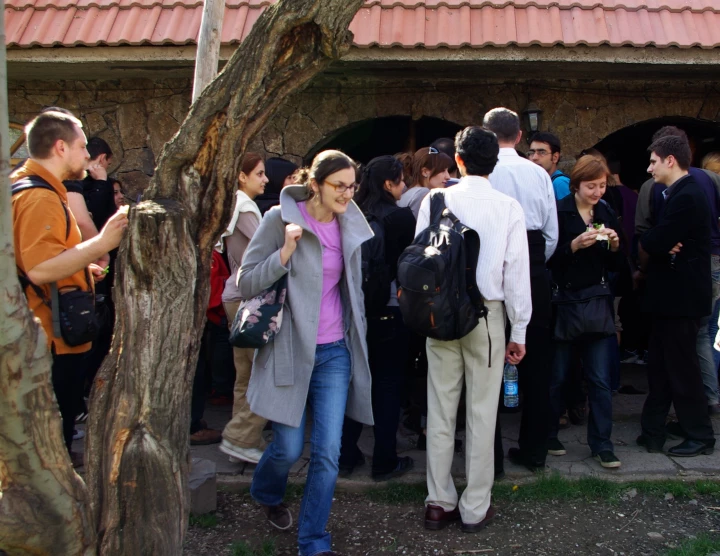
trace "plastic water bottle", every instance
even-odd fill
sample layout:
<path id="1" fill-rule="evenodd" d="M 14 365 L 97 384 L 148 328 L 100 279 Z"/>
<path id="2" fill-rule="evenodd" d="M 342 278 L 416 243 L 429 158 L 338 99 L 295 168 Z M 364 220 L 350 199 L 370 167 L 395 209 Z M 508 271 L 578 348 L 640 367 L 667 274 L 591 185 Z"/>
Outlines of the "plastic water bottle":
<path id="1" fill-rule="evenodd" d="M 503 378 L 504 382 L 504 403 L 505 407 L 512 408 L 517 407 L 519 403 L 518 372 L 517 368 L 513 365 L 509 363 L 506 363 L 504 369 L 504 374 Z"/>

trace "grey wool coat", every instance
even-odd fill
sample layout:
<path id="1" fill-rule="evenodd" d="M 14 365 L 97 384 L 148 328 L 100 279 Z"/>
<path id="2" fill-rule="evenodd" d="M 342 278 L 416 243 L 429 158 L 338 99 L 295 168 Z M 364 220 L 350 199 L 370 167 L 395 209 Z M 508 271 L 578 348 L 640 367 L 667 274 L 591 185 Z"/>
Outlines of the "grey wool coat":
<path id="1" fill-rule="evenodd" d="M 295 427 L 299 426 L 307 400 L 311 376 L 314 366 L 323 278 L 321 244 L 301 214 L 296 203 L 308 197 L 304 186 L 288 186 L 281 191 L 280 207 L 274 207 L 265 214 L 245 253 L 239 275 L 240 293 L 246 299 L 254 297 L 289 272 L 287 297 L 280 331 L 273 341 L 256 352 L 247 395 L 253 413 L 272 421 Z M 340 283 L 345 325 L 345 340 L 351 356 L 351 376 L 346 409 L 346 416 L 364 424 L 373 425 L 371 402 L 371 381 L 366 342 L 366 326 L 361 275 L 361 244 L 372 237 L 373 233 L 356 204 L 351 201 L 345 214 L 337 216 L 341 227 L 344 272 Z M 302 227 L 303 233 L 286 267 L 281 264 L 280 251 L 285 241 L 285 225 L 291 222 Z"/>

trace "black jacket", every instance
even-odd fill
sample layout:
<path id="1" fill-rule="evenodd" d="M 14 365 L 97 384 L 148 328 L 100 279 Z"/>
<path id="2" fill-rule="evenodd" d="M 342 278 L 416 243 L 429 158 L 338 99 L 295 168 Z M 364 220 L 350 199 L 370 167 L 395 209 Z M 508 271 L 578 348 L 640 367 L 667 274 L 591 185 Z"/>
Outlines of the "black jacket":
<path id="1" fill-rule="evenodd" d="M 79 193 L 83 195 L 88 211 L 91 215 L 96 228 L 100 231 L 110 218 L 117 210 L 114 200 L 114 194 L 111 180 L 96 180 L 89 175 L 83 180 L 74 180 L 63 182 L 69 192 Z"/>
<path id="2" fill-rule="evenodd" d="M 590 247 L 572 252 L 570 245 L 573 240 L 588 229 L 578 211 L 575 199 L 575 195 L 571 194 L 557 202 L 558 212 L 559 236 L 557 249 L 548 262 L 552 275 L 553 282 L 562 289 L 576 290 L 599 284 L 604 278 L 607 282 L 607 272 L 620 270 L 624 257 L 621 249 L 613 253 L 608 247 L 608 242 L 600 241 Z M 597 204 L 594 209 L 593 223 L 602 224 L 618 232 L 619 222 L 615 214 L 608 204 L 601 200 Z"/>
<path id="3" fill-rule="evenodd" d="M 384 236 L 385 240 L 385 256 L 386 262 L 392 271 L 391 280 L 396 278 L 397 265 L 399 257 L 402 253 L 414 240 L 416 221 L 412 211 L 407 207 L 404 208 L 398 207 L 393 203 L 382 201 L 377 203 L 368 211 L 383 221 L 385 232 Z"/>
<path id="4" fill-rule="evenodd" d="M 710 247 L 711 243 L 710 214 L 706 197 L 701 187 L 692 176 L 688 175 L 671 186 L 670 191 L 659 216 L 657 225 L 643 235 L 640 241 L 643 248 L 650 256 L 647 272 L 647 283 L 644 307 L 648 313 L 659 316 L 673 317 L 700 318 L 711 314 L 712 296 Z M 683 243 L 680 251 L 673 259 L 668 252 L 678 243 Z"/>

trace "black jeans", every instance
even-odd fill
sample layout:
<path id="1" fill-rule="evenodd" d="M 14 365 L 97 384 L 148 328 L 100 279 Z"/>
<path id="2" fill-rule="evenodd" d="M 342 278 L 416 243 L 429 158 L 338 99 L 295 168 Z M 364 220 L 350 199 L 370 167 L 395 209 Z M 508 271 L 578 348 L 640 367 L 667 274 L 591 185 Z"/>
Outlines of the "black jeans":
<path id="1" fill-rule="evenodd" d="M 215 395 L 233 396 L 235 380 L 235 372 L 232 347 L 229 342 L 229 329 L 226 322 L 222 322 L 218 325 L 208 320 L 207 329 L 209 332 L 208 344 L 208 349 L 212 374 L 212 385 Z"/>
<path id="2" fill-rule="evenodd" d="M 53 349 L 52 378 L 52 383 L 62 419 L 63 436 L 69 453 L 72 445 L 75 419 L 83 410 L 83 385 L 88 359 L 88 353 L 76 354 L 55 354 Z"/>
<path id="3" fill-rule="evenodd" d="M 680 424 L 688 438 L 701 441 L 714 445 L 715 441 L 713 427 L 708 414 L 696 346 L 699 323 L 699 319 L 683 318 L 654 318 L 651 330 L 649 346 L 648 374 L 649 392 L 644 405 L 641 420 L 642 431 L 644 436 L 654 443 L 661 444 L 665 441 L 665 423 L 671 404 L 673 404 Z"/>
<path id="4" fill-rule="evenodd" d="M 399 308 L 389 306 L 387 316 L 380 318 L 368 318 L 368 327 L 367 338 L 370 368 L 372 376 L 372 405 L 374 420 L 374 435 L 375 439 L 372 469 L 374 473 L 385 473 L 393 470 L 397 466 L 396 437 L 399 423 L 402 392 L 405 382 L 406 360 L 408 351 L 409 333 L 403 322 Z M 362 430 L 362 424 L 345 417 L 340 458 L 340 464 L 346 466 L 355 466 L 361 454 L 357 444 Z"/>
<path id="5" fill-rule="evenodd" d="M 207 362 L 207 351 L 208 335 L 206 326 L 205 332 L 201 339 L 200 351 L 195 373 L 191 397 L 191 416 L 190 433 L 193 434 L 204 428 L 200 422 L 204 414 L 207 392 L 207 380 L 206 376 Z"/>

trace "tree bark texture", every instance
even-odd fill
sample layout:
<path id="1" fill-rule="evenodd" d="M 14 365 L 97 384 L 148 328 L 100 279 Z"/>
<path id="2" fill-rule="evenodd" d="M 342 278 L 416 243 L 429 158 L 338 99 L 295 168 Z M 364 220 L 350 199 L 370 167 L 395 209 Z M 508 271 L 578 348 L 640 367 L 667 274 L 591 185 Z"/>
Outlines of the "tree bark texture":
<path id="1" fill-rule="evenodd" d="M 231 215 L 241 159 L 250 140 L 259 132 L 283 101 L 350 48 L 351 34 L 346 30 L 364 0 L 281 0 L 266 10 L 219 76 L 207 86 L 173 139 L 163 148 L 155 174 L 143 202 L 132 208 L 127 235 L 120 248 L 115 297 L 117 316 L 113 346 L 96 379 L 91 401 L 86 458 L 90 465 L 87 474 L 100 555 L 151 554 L 156 556 L 180 554 L 188 515 L 188 445 L 190 396 L 209 293 L 210 252 Z"/>
<path id="2" fill-rule="evenodd" d="M 32 316 L 17 278 L 13 244 L 10 190 L 7 177 L 9 173 L 9 135 L 4 24 L 4 3 L 0 2 L 0 55 L 0 552 L 9 555 L 32 554 L 36 555 L 73 554 L 91 555 L 95 553 L 94 530 L 90 521 L 87 488 L 73 468 L 62 437 L 59 412 L 52 389 L 50 377 L 51 362 L 44 333 Z"/>

